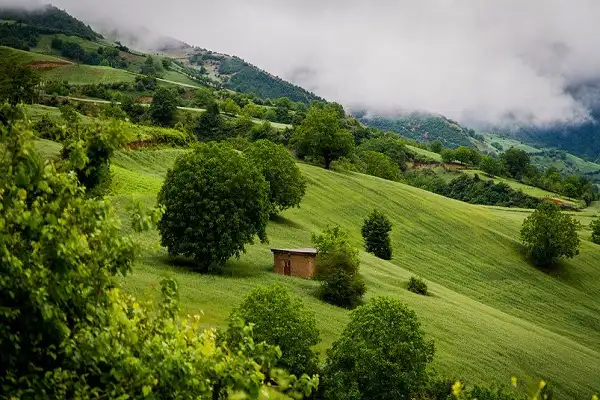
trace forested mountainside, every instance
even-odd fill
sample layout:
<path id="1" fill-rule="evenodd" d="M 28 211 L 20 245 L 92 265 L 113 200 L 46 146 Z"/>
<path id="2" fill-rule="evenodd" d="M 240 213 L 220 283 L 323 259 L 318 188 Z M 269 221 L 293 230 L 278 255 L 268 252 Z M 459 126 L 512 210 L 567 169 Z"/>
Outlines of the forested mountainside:
<path id="1" fill-rule="evenodd" d="M 428 114 L 416 114 L 395 117 L 369 116 L 364 116 L 358 113 L 359 120 L 365 124 L 385 131 L 389 131 L 397 133 L 405 137 L 421 142 L 428 142 L 438 140 L 446 147 L 452 148 L 456 148 L 460 146 L 473 147 L 469 137 L 475 134 L 474 130 L 463 127 L 457 122 L 449 119 L 440 115 Z"/>
<path id="2" fill-rule="evenodd" d="M 64 11 L 57 8 L 51 5 L 48 5 L 38 9 L 27 10 L 4 6 L 0 6 L 0 20 L 13 21 L 18 24 L 23 24 L 36 29 L 37 32 L 44 33 L 62 33 L 81 37 L 90 40 L 102 38 L 102 36 L 95 32 L 89 26 L 73 17 Z M 4 42 L 7 36 L 5 31 L 0 37 L 0 41 Z"/>
<path id="3" fill-rule="evenodd" d="M 260 97 L 272 99 L 286 97 L 293 101 L 302 102 L 308 104 L 313 101 L 322 99 L 317 95 L 267 72 L 239 58 L 202 49 L 194 49 L 189 55 L 189 63 L 222 83 L 225 88 L 244 93 L 253 93 Z"/>

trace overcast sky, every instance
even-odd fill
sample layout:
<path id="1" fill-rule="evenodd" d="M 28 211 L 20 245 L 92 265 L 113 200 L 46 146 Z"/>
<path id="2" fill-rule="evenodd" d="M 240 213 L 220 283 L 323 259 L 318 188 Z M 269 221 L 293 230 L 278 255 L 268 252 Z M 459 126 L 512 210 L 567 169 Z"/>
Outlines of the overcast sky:
<path id="1" fill-rule="evenodd" d="M 415 110 L 435 112 L 463 121 L 481 120 L 499 123 L 509 115 L 521 121 L 544 123 L 559 121 L 577 121 L 586 117 L 586 109 L 564 91 L 569 83 L 600 77 L 600 0 L 240 0 L 93 0 L 54 0 L 54 4 L 87 21 L 110 18 L 117 23 L 144 26 L 158 33 L 171 36 L 202 47 L 239 56 L 260 67 L 312 90 L 330 100 L 338 101 L 348 107 L 362 107 L 381 113 Z"/>

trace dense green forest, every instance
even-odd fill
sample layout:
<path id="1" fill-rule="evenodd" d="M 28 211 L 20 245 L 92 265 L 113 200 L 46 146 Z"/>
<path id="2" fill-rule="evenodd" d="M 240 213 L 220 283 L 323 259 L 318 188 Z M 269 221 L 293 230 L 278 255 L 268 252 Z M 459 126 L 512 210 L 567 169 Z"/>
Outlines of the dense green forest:
<path id="1" fill-rule="evenodd" d="M 190 63 L 205 69 L 205 63 L 211 62 L 218 63 L 217 71 L 221 75 L 226 75 L 222 77 L 224 87 L 242 93 L 253 93 L 259 97 L 267 99 L 273 99 L 286 97 L 293 101 L 309 104 L 310 102 L 322 99 L 316 95 L 298 86 L 294 85 L 268 73 L 250 64 L 239 58 L 205 51 L 190 56 Z"/>
<path id="2" fill-rule="evenodd" d="M 555 126 L 546 128 L 524 128 L 520 130 L 518 134 L 522 139 L 533 143 L 566 151 L 583 157 L 591 161 L 596 162 L 600 161 L 600 123 L 593 121 L 578 125 Z"/>
<path id="3" fill-rule="evenodd" d="M 456 148 L 460 146 L 472 147 L 472 143 L 469 139 L 469 134 L 474 134 L 471 130 L 461 126 L 456 122 L 441 116 L 426 114 L 414 114 L 396 117 L 366 117 L 358 114 L 360 121 L 369 126 L 372 126 L 384 131 L 389 131 L 397 133 L 402 136 L 422 142 L 426 142 L 438 140 L 446 147 L 451 148 Z"/>
<path id="4" fill-rule="evenodd" d="M 9 8 L 5 6 L 0 6 L 0 20 L 4 20 L 13 21 L 35 27 L 51 29 L 54 33 L 62 33 L 81 37 L 90 40 L 100 39 L 102 36 L 92 30 L 89 26 L 74 18 L 64 11 L 50 5 L 40 9 L 28 10 L 23 9 Z"/>

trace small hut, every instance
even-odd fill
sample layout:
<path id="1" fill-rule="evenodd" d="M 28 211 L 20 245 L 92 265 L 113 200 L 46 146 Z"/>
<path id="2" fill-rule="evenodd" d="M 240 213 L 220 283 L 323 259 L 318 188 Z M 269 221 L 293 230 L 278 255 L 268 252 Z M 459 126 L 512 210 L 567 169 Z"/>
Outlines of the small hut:
<path id="1" fill-rule="evenodd" d="M 317 250 L 313 248 L 304 248 L 300 249 L 272 249 L 274 256 L 274 271 L 279 274 L 289 276 L 293 276 L 308 279 L 312 278 L 315 272 Z"/>

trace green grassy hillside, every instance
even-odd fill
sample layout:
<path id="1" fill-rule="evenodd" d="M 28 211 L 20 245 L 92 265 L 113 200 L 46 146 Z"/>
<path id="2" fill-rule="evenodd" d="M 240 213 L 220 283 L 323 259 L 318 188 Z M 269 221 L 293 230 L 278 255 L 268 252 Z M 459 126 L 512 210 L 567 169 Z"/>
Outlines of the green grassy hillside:
<path id="1" fill-rule="evenodd" d="M 347 311 L 320 302 L 314 298 L 316 282 L 278 276 L 271 273 L 272 264 L 271 247 L 307 247 L 311 232 L 320 231 L 329 224 L 338 224 L 351 231 L 356 246 L 361 246 L 360 227 L 363 218 L 375 207 L 383 209 L 394 222 L 393 240 L 394 256 L 390 263 L 361 252 L 362 270 L 368 286 L 367 299 L 381 294 L 399 298 L 417 311 L 427 333 L 436 343 L 435 367 L 440 373 L 479 382 L 506 384 L 514 374 L 531 383 L 543 377 L 553 382 L 558 398 L 585 398 L 599 388 L 597 364 L 600 359 L 600 308 L 598 287 L 600 247 L 585 240 L 581 255 L 551 273 L 542 272 L 529 265 L 519 253 L 518 231 L 527 211 L 475 206 L 452 200 L 405 185 L 358 174 L 341 174 L 306 165 L 300 165 L 308 180 L 307 194 L 301 208 L 287 211 L 268 226 L 270 245 L 255 245 L 239 260 L 231 260 L 219 275 L 203 275 L 171 266 L 156 231 L 140 235 L 144 253 L 133 274 L 122 281 L 125 287 L 139 296 L 149 295 L 148 289 L 165 276 L 173 276 L 179 281 L 185 312 L 202 312 L 205 324 L 223 326 L 230 311 L 253 286 L 279 282 L 288 285 L 316 311 L 323 340 L 318 349 L 324 351 L 338 335 L 348 319 Z M 132 193 L 153 206 L 164 175 L 181 150 L 121 152 L 113 160 L 114 184 L 114 202 L 122 216 L 126 217 L 125 206 Z M 405 290 L 407 280 L 413 274 L 425 277 L 434 295 L 422 298 Z M 577 216 L 588 225 L 592 212 Z M 588 232 L 582 232 L 582 238 L 589 238 Z"/>
<path id="2" fill-rule="evenodd" d="M 44 80 L 48 80 L 67 81 L 72 84 L 89 84 L 102 83 L 125 82 L 133 82 L 136 75 L 127 71 L 108 67 L 78 64 L 53 56 L 19 50 L 11 48 L 0 46 L 0 57 L 4 59 L 9 59 L 15 63 L 29 65 L 39 70 Z"/>

